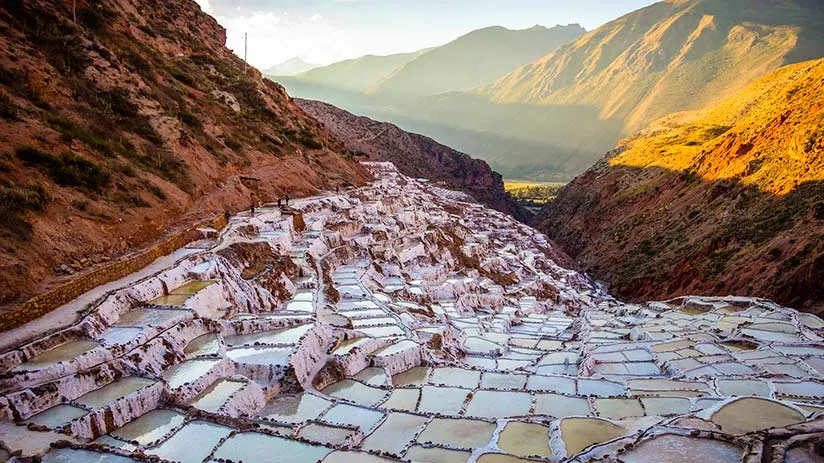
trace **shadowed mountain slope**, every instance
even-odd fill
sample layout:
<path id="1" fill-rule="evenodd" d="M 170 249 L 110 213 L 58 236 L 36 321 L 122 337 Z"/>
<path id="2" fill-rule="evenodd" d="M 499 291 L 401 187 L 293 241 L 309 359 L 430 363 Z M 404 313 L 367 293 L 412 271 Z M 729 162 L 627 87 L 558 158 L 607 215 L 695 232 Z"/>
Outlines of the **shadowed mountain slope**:
<path id="1" fill-rule="evenodd" d="M 394 125 L 355 115 L 326 103 L 316 101 L 296 99 L 297 103 L 309 114 L 323 123 L 325 127 L 342 140 L 349 149 L 365 156 L 371 161 L 390 161 L 405 175 L 444 183 L 448 187 L 466 192 L 483 204 L 511 215 L 522 221 L 528 220 L 530 214 L 516 203 L 504 189 L 502 177 L 491 169 L 487 163 L 473 158 L 421 135 L 406 132 Z"/>
<path id="2" fill-rule="evenodd" d="M 705 111 L 677 114 L 661 120 L 636 137 L 624 141 L 619 148 L 564 188 L 538 219 L 541 227 L 588 271 L 609 282 L 618 294 L 636 298 L 662 298 L 689 293 L 739 294 L 751 293 L 821 313 L 824 309 L 824 290 L 820 279 L 824 271 L 824 75 L 824 59 L 785 67 L 755 82 L 725 102 Z"/>

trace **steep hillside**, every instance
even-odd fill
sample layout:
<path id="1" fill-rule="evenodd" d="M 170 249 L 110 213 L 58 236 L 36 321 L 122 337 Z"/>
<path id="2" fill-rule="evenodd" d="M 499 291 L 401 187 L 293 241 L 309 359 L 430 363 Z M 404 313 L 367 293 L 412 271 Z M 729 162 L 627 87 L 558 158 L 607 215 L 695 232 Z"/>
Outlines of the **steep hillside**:
<path id="1" fill-rule="evenodd" d="M 599 119 L 615 119 L 622 123 L 627 134 L 639 130 L 658 118 L 677 111 L 703 108 L 733 94 L 755 79 L 783 65 L 824 56 L 824 10 L 819 0 L 669 0 L 641 9 L 609 23 L 533 63 L 526 65 L 480 91 L 495 102 L 591 106 L 599 110 Z"/>
<path id="2" fill-rule="evenodd" d="M 549 28 L 538 26 L 523 30 L 511 30 L 498 26 L 473 31 L 447 44 L 433 49 L 408 62 L 369 89 L 370 93 L 393 95 L 433 95 L 454 91 L 464 91 L 493 82 L 521 65 L 528 63 L 579 37 L 587 31 L 576 24 Z"/>
<path id="3" fill-rule="evenodd" d="M 469 194 L 485 205 L 509 214 L 524 222 L 531 215 L 516 203 L 505 191 L 501 176 L 490 169 L 488 164 L 417 134 L 405 132 L 394 125 L 358 116 L 323 102 L 295 99 L 297 103 L 309 114 L 323 123 L 325 127 L 342 140 L 349 150 L 364 155 L 371 161 L 392 161 L 404 175 L 442 182 L 448 186 L 459 189 Z"/>
<path id="4" fill-rule="evenodd" d="M 168 230 L 216 214 L 248 208 L 252 201 L 272 200 L 288 191 L 292 196 L 311 194 L 322 188 L 362 182 L 369 177 L 352 156 L 344 155 L 345 146 L 293 103 L 281 86 L 264 79 L 225 48 L 225 30 L 189 0 L 129 0 L 77 1 L 77 24 L 72 16 L 72 2 L 7 0 L 0 4 L 0 271 L 0 305 L 14 303 L 57 284 L 68 273 L 81 272 L 152 242 Z"/>
<path id="5" fill-rule="evenodd" d="M 734 97 L 707 111 L 677 114 L 657 122 L 645 132 L 625 142 L 601 162 L 566 186 L 540 217 L 540 226 L 587 270 L 611 283 L 618 294 L 639 298 L 662 298 L 689 293 L 754 294 L 820 313 L 824 312 L 824 232 L 824 59 L 784 67 L 747 87 Z"/>
<path id="6" fill-rule="evenodd" d="M 406 53 L 383 56 L 368 55 L 356 59 L 346 60 L 299 74 L 296 79 L 321 86 L 350 91 L 362 92 L 379 81 L 429 49 L 411 53 Z"/>

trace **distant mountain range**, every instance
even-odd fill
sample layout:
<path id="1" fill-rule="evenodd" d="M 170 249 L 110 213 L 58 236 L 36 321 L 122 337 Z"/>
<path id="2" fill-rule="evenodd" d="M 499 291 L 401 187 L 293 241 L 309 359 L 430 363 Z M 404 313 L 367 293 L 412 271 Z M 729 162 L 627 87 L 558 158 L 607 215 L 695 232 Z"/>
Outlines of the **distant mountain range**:
<path id="1" fill-rule="evenodd" d="M 380 80 L 390 74 L 395 70 L 429 50 L 428 49 L 417 52 L 382 56 L 369 55 L 354 59 L 343 61 L 326 66 L 317 68 L 301 74 L 298 77 L 301 81 L 334 88 L 359 92 L 363 92 Z"/>
<path id="2" fill-rule="evenodd" d="M 313 71 L 291 78 L 278 79 L 295 95 L 328 102 L 363 115 L 388 120 L 486 160 L 506 176 L 542 180 L 568 180 L 585 169 L 622 138 L 669 113 L 700 108 L 730 96 L 754 80 L 782 66 L 824 56 L 824 10 L 818 0 L 685 0 L 660 2 L 626 15 L 587 33 L 577 25 L 511 31 L 501 28 L 485 28 L 415 56 L 407 55 L 360 80 L 350 61 L 345 68 L 350 71 L 336 83 L 334 65 L 328 67 L 323 80 L 309 78 Z M 500 45 L 489 47 L 491 39 Z"/>
<path id="3" fill-rule="evenodd" d="M 288 60 L 261 71 L 264 75 L 285 76 L 290 76 L 299 74 L 310 70 L 319 67 L 320 65 L 308 62 L 299 57 L 295 57 Z"/>
<path id="4" fill-rule="evenodd" d="M 473 31 L 447 44 L 424 52 L 399 67 L 369 87 L 368 93 L 381 95 L 414 96 L 428 96 L 457 91 L 467 91 L 497 80 L 519 66 L 530 62 L 544 55 L 549 51 L 582 35 L 586 31 L 577 25 L 549 27 L 536 26 L 525 30 L 511 30 L 496 26 Z"/>

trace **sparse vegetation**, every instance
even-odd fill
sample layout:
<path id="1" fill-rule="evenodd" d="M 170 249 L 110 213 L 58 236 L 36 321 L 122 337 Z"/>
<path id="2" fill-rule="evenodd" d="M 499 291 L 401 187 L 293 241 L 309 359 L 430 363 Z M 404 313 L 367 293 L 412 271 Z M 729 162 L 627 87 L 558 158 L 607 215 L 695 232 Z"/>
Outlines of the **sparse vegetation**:
<path id="1" fill-rule="evenodd" d="M 32 231 L 32 224 L 25 219 L 25 214 L 30 211 L 40 212 L 44 209 L 48 198 L 43 187 L 38 185 L 16 186 L 12 184 L 0 186 L 0 229 L 6 234 L 19 239 L 27 239 Z"/>
<path id="2" fill-rule="evenodd" d="M 313 149 L 323 149 L 323 144 L 315 138 L 312 134 L 308 133 L 303 133 L 299 135 L 298 140 L 301 144 L 308 148 Z"/>
<path id="3" fill-rule="evenodd" d="M 199 128 L 202 127 L 202 122 L 193 114 L 189 112 L 185 111 L 179 111 L 178 114 L 178 119 L 185 124 L 191 127 Z"/>
<path id="4" fill-rule="evenodd" d="M 98 193 L 109 183 L 110 174 L 102 168 L 90 161 L 71 153 L 64 153 L 56 157 L 45 153 L 31 146 L 25 146 L 16 150 L 15 155 L 28 165 L 42 167 L 55 183 L 88 192 L 94 192 Z"/>
<path id="5" fill-rule="evenodd" d="M 118 192 L 112 197 L 113 201 L 122 206 L 128 208 L 141 208 L 150 207 L 151 205 L 137 194 L 124 192 Z"/>
<path id="6" fill-rule="evenodd" d="M 0 119 L 15 120 L 17 119 L 17 108 L 8 96 L 4 94 L 0 93 Z"/>

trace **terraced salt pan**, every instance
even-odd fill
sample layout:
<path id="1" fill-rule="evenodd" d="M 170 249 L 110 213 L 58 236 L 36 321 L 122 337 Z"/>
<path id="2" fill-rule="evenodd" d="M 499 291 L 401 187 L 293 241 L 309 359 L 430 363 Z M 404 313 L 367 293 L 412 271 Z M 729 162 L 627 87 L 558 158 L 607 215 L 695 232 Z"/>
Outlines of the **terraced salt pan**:
<path id="1" fill-rule="evenodd" d="M 123 313 L 122 322 L 140 326 L 108 328 L 106 354 L 125 355 L 113 361 L 87 356 L 72 366 L 101 361 L 99 373 L 58 368 L 14 373 L 28 384 L 0 398 L 0 412 L 6 421 L 48 410 L 31 418 L 56 427 L 77 416 L 65 430 L 82 444 L 96 435 L 92 428 L 136 435 L 153 446 L 138 451 L 176 459 L 201 461 L 225 438 L 212 461 L 269 459 L 282 454 L 299 461 L 392 461 L 398 457 L 414 460 L 493 462 L 561 460 L 583 450 L 579 460 L 662 461 L 740 461 L 744 449 L 761 458 L 789 441 L 824 431 L 824 422 L 808 413 L 824 412 L 824 385 L 816 372 L 824 371 L 824 349 L 816 345 L 824 334 L 824 322 L 765 301 L 742 298 L 681 298 L 669 302 L 623 304 L 596 287 L 584 276 L 556 266 L 542 250 L 554 246 L 541 235 L 497 213 L 469 203 L 452 203 L 457 194 L 417 182 L 381 179 L 346 196 L 318 197 L 300 202 L 309 232 L 294 232 L 291 220 L 273 210 L 272 217 L 234 218 L 232 227 L 252 230 L 255 244 L 265 243 L 306 263 L 310 253 L 325 273 L 303 264 L 300 277 L 280 280 L 294 296 L 279 301 L 253 280 L 240 279 L 238 264 L 201 246 L 202 254 L 124 291 L 106 303 L 104 321 Z M 156 384 L 141 394 L 112 393 L 89 415 L 80 403 L 62 404 L 64 391 L 73 396 L 122 375 L 154 375 L 182 356 L 214 364 L 179 363 L 162 374 L 169 384 Z M 201 287 L 173 290 L 168 297 L 195 306 L 217 294 L 232 310 L 199 314 L 187 322 L 164 318 L 174 311 L 131 302 L 148 300 L 162 291 L 162 283 L 187 281 L 192 278 L 220 278 L 220 286 L 200 293 Z M 513 275 L 517 283 L 503 287 L 454 261 L 436 242 L 444 230 L 457 234 L 485 269 Z M 172 427 L 146 411 L 153 407 L 178 406 L 184 401 L 223 417 L 186 408 L 186 421 Z M 35 437 L 40 447 L 25 454 L 35 456 L 48 450 L 48 443 L 68 436 L 14 426 L 17 436 Z M 737 406 L 729 397 L 754 395 L 779 398 L 771 406 Z M 94 442 L 134 453 L 139 448 L 109 434 Z M 332 303 L 327 274 L 337 288 L 358 294 Z M 93 315 L 74 332 L 98 333 L 104 328 Z M 816 454 L 805 440 L 791 448 L 793 459 Z M 249 240 L 229 228 L 214 245 Z M 11 368 L 31 353 L 0 357 L 0 366 Z M 323 229 L 329 222 L 360 231 L 353 235 Z M 450 206 L 462 210 L 460 222 L 442 210 Z M 9 445 L 7 428 L 0 423 L 0 440 Z M 165 331 L 141 324 L 175 324 Z M 130 344 L 128 349 L 109 346 L 115 341 Z M 153 427 L 169 431 L 155 439 Z M 737 437 L 722 434 L 756 429 Z M 533 295 L 557 294 L 547 301 Z M 789 345 L 771 339 L 797 339 Z M 0 377 L 2 387 L 15 386 Z"/>
<path id="2" fill-rule="evenodd" d="M 422 392 L 418 389 L 402 389 L 398 388 L 393 390 L 387 400 L 380 405 L 381 408 L 389 410 L 415 411 Z"/>
<path id="3" fill-rule="evenodd" d="M 95 409 L 103 407 L 121 398 L 125 397 L 138 391 L 155 383 L 153 380 L 140 377 L 126 377 L 117 380 L 101 388 L 88 393 L 74 400 L 78 404 L 91 409 Z"/>
<path id="4" fill-rule="evenodd" d="M 111 433 L 113 437 L 126 441 L 135 441 L 142 445 L 148 445 L 157 441 L 163 437 L 174 429 L 183 424 L 186 415 L 170 410 L 160 409 L 152 411 L 129 423 L 123 427 Z"/>
<path id="5" fill-rule="evenodd" d="M 247 432 L 237 434 L 226 440 L 215 452 L 214 457 L 235 461 L 241 461 L 245 463 L 267 463 L 272 461 L 273 456 L 277 455 L 278 461 L 284 463 L 302 463 L 312 461 L 319 461 L 332 451 L 330 448 L 308 444 L 284 438 L 257 433 Z"/>
<path id="6" fill-rule="evenodd" d="M 198 337 L 191 341 L 184 349 L 184 353 L 190 358 L 207 355 L 215 355 L 218 353 L 220 345 L 217 335 L 213 333 L 209 333 Z"/>
<path id="7" fill-rule="evenodd" d="M 238 363 L 244 364 L 267 365 L 278 365 L 283 366 L 287 365 L 289 356 L 293 353 L 293 348 L 273 347 L 264 347 L 256 346 L 254 347 L 248 347 L 231 349 L 227 351 L 228 358 Z"/>
<path id="8" fill-rule="evenodd" d="M 626 434 L 627 431 L 622 427 L 615 424 L 609 421 L 595 418 L 566 418 L 560 421 L 560 431 L 566 450 L 566 455 L 573 455 L 578 453 L 591 445 L 608 441 Z"/>
<path id="9" fill-rule="evenodd" d="M 523 457 L 536 457 L 547 458 L 552 455 L 549 443 L 549 429 L 545 426 L 538 424 L 518 422 L 508 422 L 498 437 L 497 447 L 513 455 Z"/>
<path id="10" fill-rule="evenodd" d="M 331 402 L 323 398 L 308 394 L 291 395 L 278 397 L 268 403 L 266 407 L 258 413 L 258 416 L 271 419 L 277 421 L 291 423 L 297 423 L 318 418 L 324 411 L 330 407 Z"/>
<path id="11" fill-rule="evenodd" d="M 74 340 L 59 345 L 35 356 L 14 368 L 17 370 L 37 370 L 49 367 L 60 362 L 66 362 L 75 358 L 100 346 L 97 342 L 86 340 Z"/>
<path id="12" fill-rule="evenodd" d="M 421 395 L 420 404 L 418 408 L 419 411 L 429 413 L 439 413 L 449 415 L 458 415 L 463 408 L 471 389 L 464 389 L 449 387 L 425 386 L 421 390 Z"/>
<path id="13" fill-rule="evenodd" d="M 621 460 L 630 463 L 686 463 L 699 462 L 736 463 L 740 462 L 744 454 L 744 450 L 729 443 L 717 440 L 700 439 L 676 435 L 664 435 L 652 440 L 645 441 L 623 455 Z"/>
<path id="14" fill-rule="evenodd" d="M 28 422 L 54 429 L 62 426 L 73 420 L 89 413 L 89 411 L 85 409 L 66 404 L 60 404 L 29 418 Z"/>
<path id="15" fill-rule="evenodd" d="M 297 434 L 297 437 L 314 442 L 331 446 L 343 444 L 354 435 L 355 431 L 351 429 L 331 426 L 315 423 L 311 423 L 302 427 Z"/>
<path id="16" fill-rule="evenodd" d="M 112 327 L 103 332 L 100 336 L 99 339 L 103 344 L 107 346 L 127 344 L 134 341 L 145 332 L 142 328 L 128 327 Z"/>
<path id="17" fill-rule="evenodd" d="M 359 382 L 350 380 L 344 380 L 329 386 L 323 390 L 324 394 L 353 402 L 359 404 L 367 406 L 374 406 L 386 397 L 387 392 L 383 390 L 365 385 Z"/>
<path id="18" fill-rule="evenodd" d="M 362 443 L 362 449 L 385 452 L 400 455 L 428 420 L 424 417 L 404 413 L 390 412 L 376 430 L 371 433 Z"/>
<path id="19" fill-rule="evenodd" d="M 371 386 L 382 386 L 386 384 L 388 378 L 384 369 L 380 368 L 366 368 L 353 377 L 354 379 Z"/>
<path id="20" fill-rule="evenodd" d="M 118 455 L 107 453 L 95 452 L 87 450 L 67 448 L 53 449 L 43 457 L 42 462 L 45 463 L 87 463 L 91 462 L 98 463 L 135 463 L 136 460 Z"/>
<path id="21" fill-rule="evenodd" d="M 397 387 L 414 386 L 420 386 L 426 383 L 430 371 L 428 367 L 415 367 L 403 372 L 392 376 L 391 381 L 393 385 Z"/>
<path id="22" fill-rule="evenodd" d="M 322 421 L 333 424 L 350 426 L 359 428 L 365 434 L 371 431 L 384 416 L 381 412 L 372 409 L 346 404 L 337 404 L 330 409 L 323 415 Z"/>
<path id="23" fill-rule="evenodd" d="M 492 436 L 496 428 L 495 423 L 466 419 L 435 418 L 428 424 L 423 432 L 418 438 L 418 442 L 430 442 L 441 445 L 467 449 L 481 448 L 486 447 Z"/>
<path id="24" fill-rule="evenodd" d="M 479 384 L 481 373 L 477 371 L 469 370 L 458 368 L 447 367 L 445 368 L 436 368 L 432 370 L 431 383 L 449 386 L 475 388 Z"/>
<path id="25" fill-rule="evenodd" d="M 204 375 L 217 365 L 221 361 L 217 360 L 189 360 L 173 366 L 164 372 L 161 377 L 166 380 L 170 388 L 175 389 L 185 384 L 190 383 Z"/>
<path id="26" fill-rule="evenodd" d="M 344 355 L 349 354 L 352 350 L 363 346 L 373 342 L 371 338 L 363 337 L 359 337 L 357 338 L 353 338 L 339 342 L 333 347 L 332 354 L 335 355 Z"/>
<path id="27" fill-rule="evenodd" d="M 211 452 L 221 439 L 227 438 L 234 429 L 203 421 L 193 421 L 185 425 L 171 437 L 159 445 L 148 449 L 147 453 L 170 461 L 189 462 L 203 461 Z"/>
<path id="28" fill-rule="evenodd" d="M 245 387 L 245 383 L 220 379 L 193 399 L 189 404 L 196 408 L 209 412 L 216 413 L 226 402 L 233 394 Z"/>
<path id="29" fill-rule="evenodd" d="M 410 447 L 404 457 L 414 462 L 450 463 L 465 463 L 471 455 L 471 452 L 454 450 L 438 447 L 425 447 L 417 444 Z"/>
<path id="30" fill-rule="evenodd" d="M 170 294 L 183 295 L 191 295 L 195 294 L 204 289 L 216 283 L 216 280 L 208 280 L 204 281 L 192 281 L 184 284 L 176 288 L 170 292 Z"/>
<path id="31" fill-rule="evenodd" d="M 191 315 L 192 312 L 185 310 L 159 309 L 136 309 L 121 315 L 116 326 L 121 327 L 163 326 L 167 326 L 177 319 Z"/>
<path id="32" fill-rule="evenodd" d="M 303 335 L 313 328 L 313 324 L 304 324 L 296 327 L 278 330 L 243 335 L 231 336 L 227 336 L 223 339 L 227 346 L 233 347 L 259 344 L 280 345 L 289 345 L 297 343 Z"/>
<path id="33" fill-rule="evenodd" d="M 469 416 L 487 418 L 501 418 L 508 417 L 525 416 L 529 415 L 532 404 L 532 399 L 530 394 L 522 392 L 496 391 L 482 391 L 475 392 L 466 410 L 466 415 Z"/>
<path id="34" fill-rule="evenodd" d="M 724 405 L 710 416 L 710 420 L 719 426 L 724 432 L 735 435 L 744 434 L 774 427 L 782 427 L 805 421 L 805 415 L 800 411 L 778 402 L 759 398 L 741 398 Z"/>

